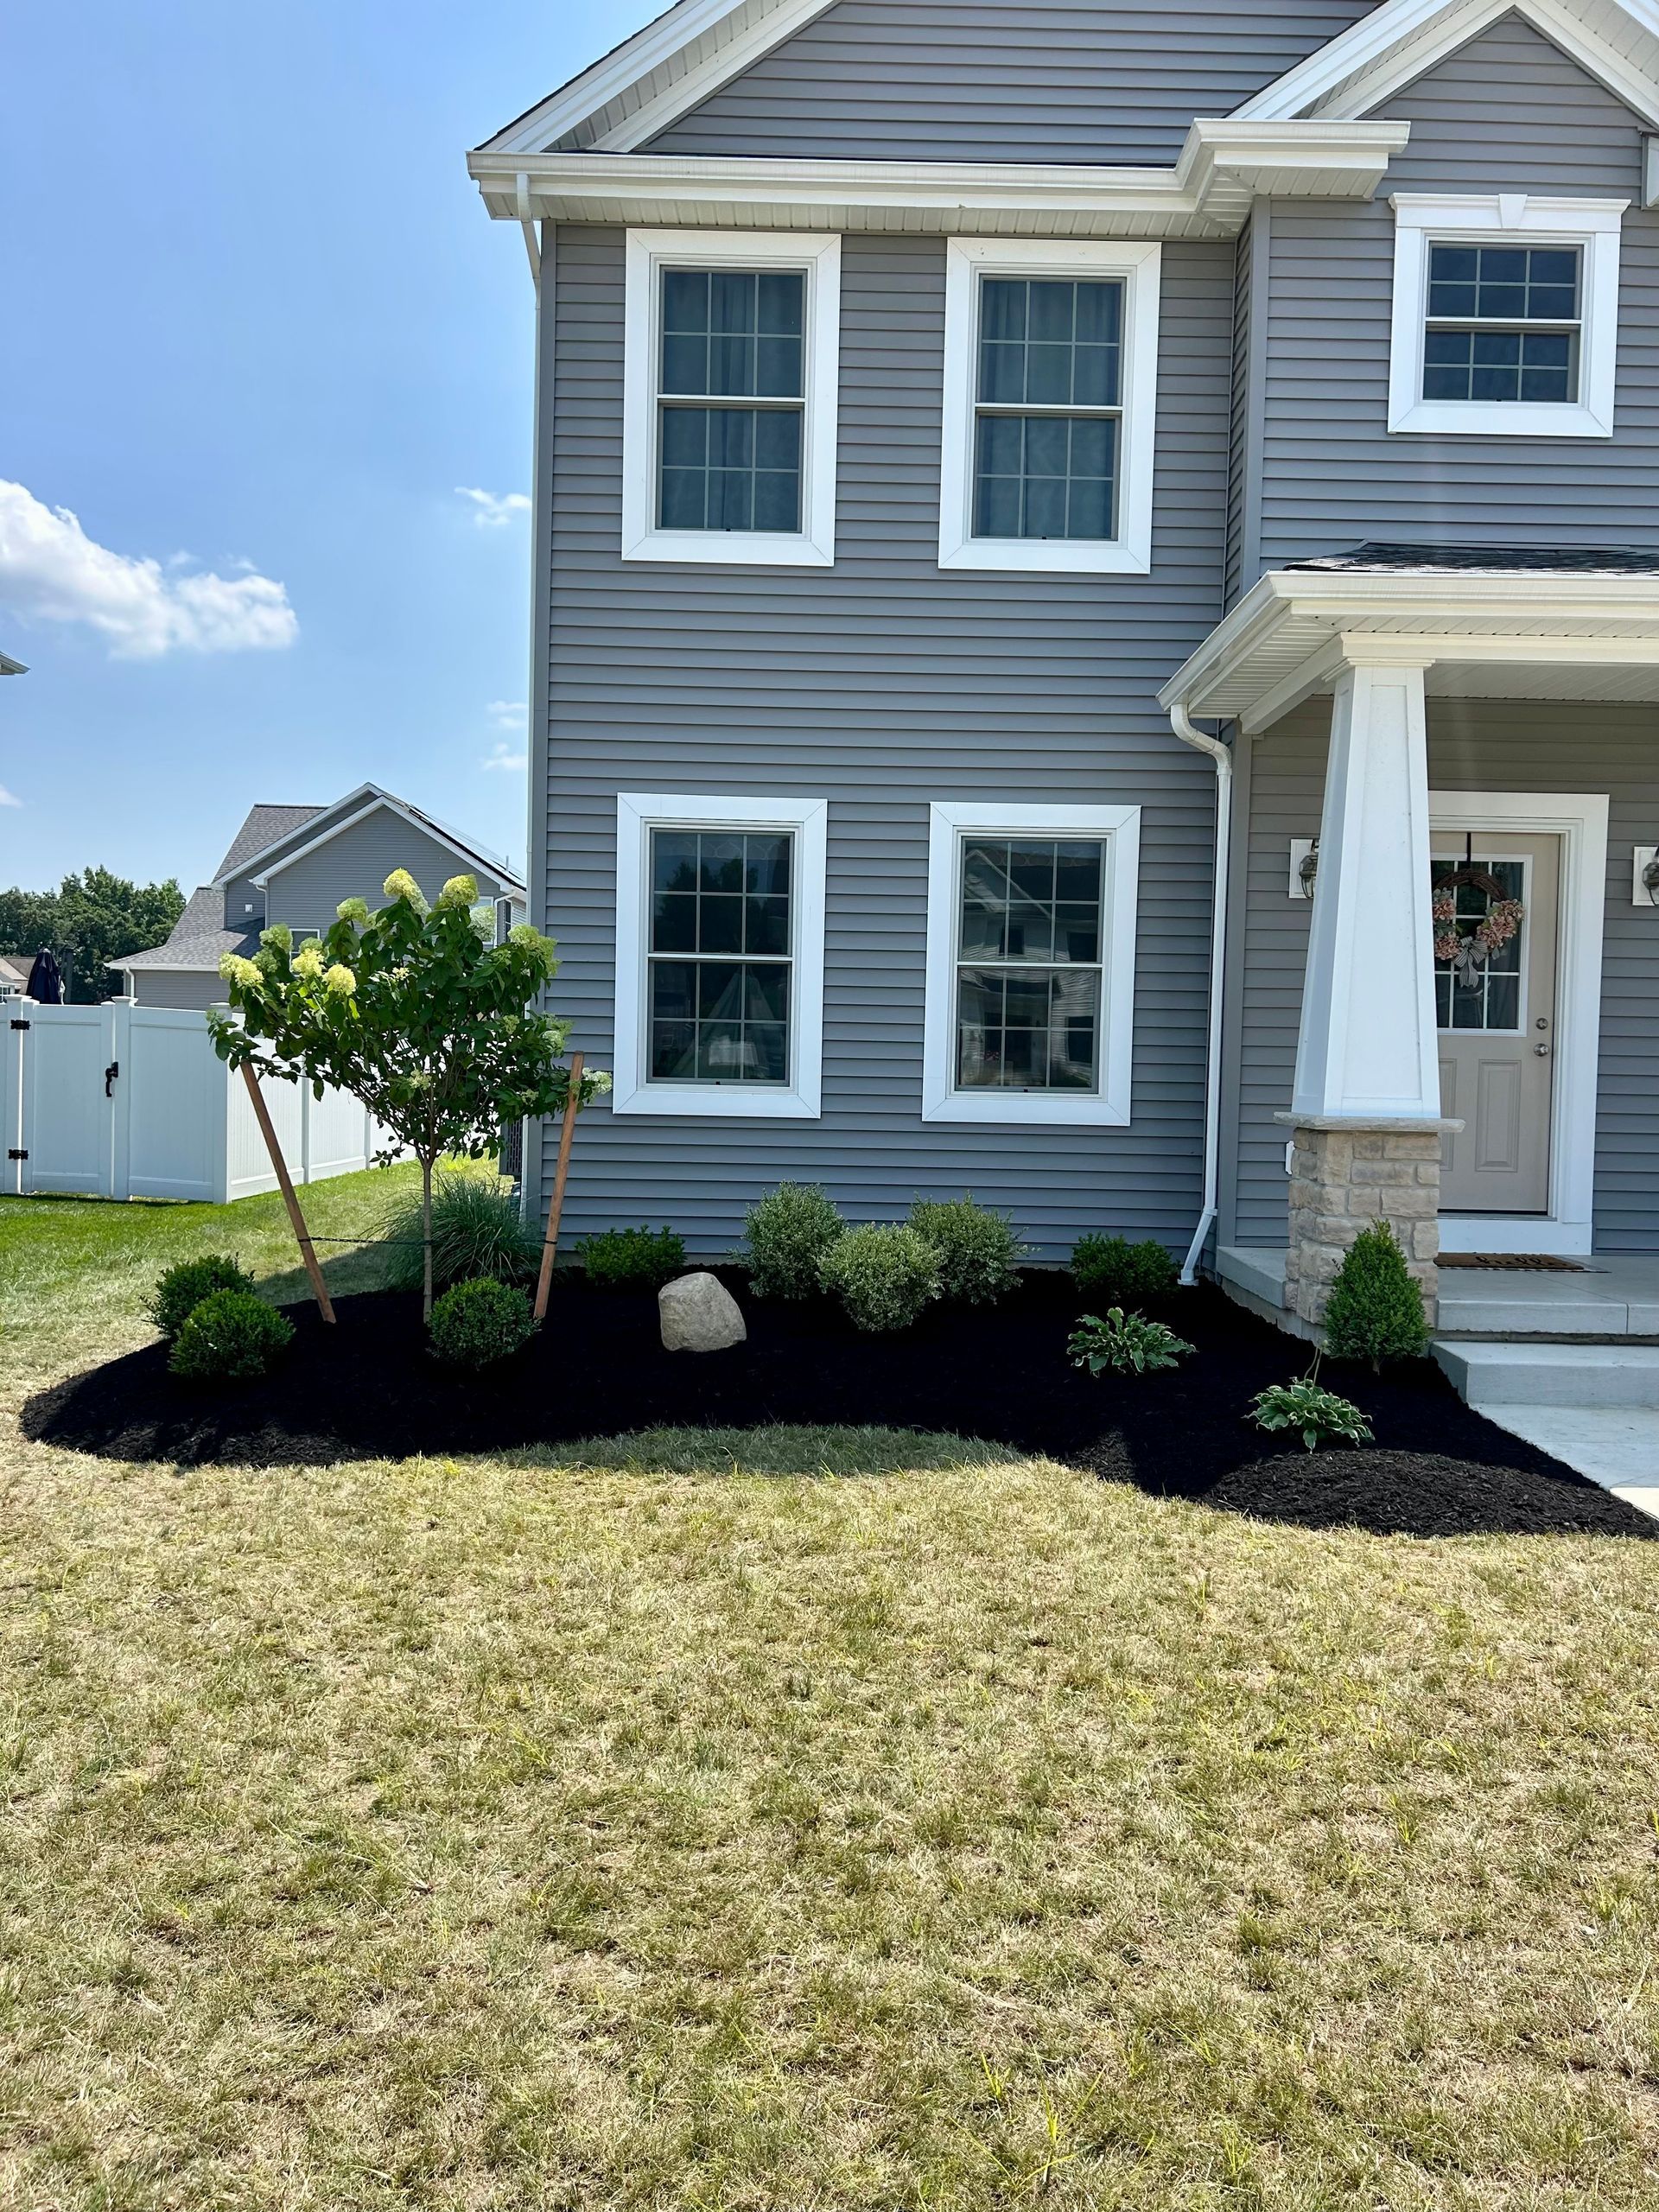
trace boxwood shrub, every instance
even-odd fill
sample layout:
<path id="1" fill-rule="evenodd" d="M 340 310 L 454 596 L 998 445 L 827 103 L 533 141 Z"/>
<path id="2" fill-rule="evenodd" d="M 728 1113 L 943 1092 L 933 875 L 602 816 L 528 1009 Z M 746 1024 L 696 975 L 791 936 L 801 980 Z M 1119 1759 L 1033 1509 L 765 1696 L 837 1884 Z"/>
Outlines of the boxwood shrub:
<path id="1" fill-rule="evenodd" d="M 1132 1243 L 1122 1236 L 1090 1234 L 1078 1240 L 1071 1260 L 1071 1271 L 1080 1290 L 1106 1306 L 1116 1305 L 1129 1311 L 1170 1297 L 1178 1287 L 1179 1271 L 1166 1249 L 1153 1239 Z"/>
<path id="2" fill-rule="evenodd" d="M 447 1363 L 474 1370 L 488 1367 L 516 1352 L 535 1331 L 530 1300 L 523 1290 L 484 1276 L 457 1285 L 435 1301 L 429 1327 L 434 1351 Z"/>
<path id="3" fill-rule="evenodd" d="M 918 1198 L 911 1208 L 908 1224 L 933 1246 L 939 1257 L 941 1295 L 946 1299 L 969 1304 L 994 1304 L 1018 1285 L 1018 1263 L 1025 1256 L 1007 1216 L 978 1206 L 969 1193 L 958 1200 L 941 1201 Z"/>
<path id="4" fill-rule="evenodd" d="M 870 1225 L 849 1230 L 831 1243 L 819 1264 L 822 1287 L 837 1298 L 856 1327 L 872 1332 L 897 1331 L 910 1326 L 940 1293 L 940 1262 L 936 1248 L 909 1225 Z"/>
<path id="5" fill-rule="evenodd" d="M 843 1235 L 845 1226 L 828 1195 L 821 1187 L 785 1182 L 749 1209 L 745 1217 L 745 1233 L 754 1292 L 759 1295 L 801 1300 L 817 1294 L 821 1287 L 821 1265 L 827 1253 Z"/>
<path id="6" fill-rule="evenodd" d="M 294 1338 L 294 1326 L 282 1313 L 247 1290 L 227 1288 L 217 1290 L 197 1304 L 178 1331 L 168 1363 L 174 1375 L 193 1380 L 248 1381 L 267 1374 Z"/>
<path id="7" fill-rule="evenodd" d="M 683 1238 L 666 1226 L 658 1232 L 641 1228 L 608 1230 L 583 1240 L 577 1249 L 588 1281 L 598 1287 L 620 1290 L 658 1290 L 684 1269 L 685 1249 Z"/>
<path id="8" fill-rule="evenodd" d="M 227 1255 L 207 1255 L 167 1268 L 158 1280 L 147 1309 L 156 1327 L 169 1339 L 176 1338 L 190 1313 L 207 1298 L 221 1291 L 253 1292 L 253 1279 L 233 1257 Z"/>

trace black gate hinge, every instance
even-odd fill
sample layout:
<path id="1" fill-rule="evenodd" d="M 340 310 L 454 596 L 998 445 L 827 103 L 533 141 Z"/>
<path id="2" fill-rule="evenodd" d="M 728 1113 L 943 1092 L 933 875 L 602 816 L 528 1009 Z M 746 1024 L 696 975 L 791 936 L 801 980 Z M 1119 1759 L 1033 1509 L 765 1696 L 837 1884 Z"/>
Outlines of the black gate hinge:
<path id="1" fill-rule="evenodd" d="M 9 1148 L 8 1158 L 10 1161 L 23 1161 L 30 1158 L 28 1149 Z"/>

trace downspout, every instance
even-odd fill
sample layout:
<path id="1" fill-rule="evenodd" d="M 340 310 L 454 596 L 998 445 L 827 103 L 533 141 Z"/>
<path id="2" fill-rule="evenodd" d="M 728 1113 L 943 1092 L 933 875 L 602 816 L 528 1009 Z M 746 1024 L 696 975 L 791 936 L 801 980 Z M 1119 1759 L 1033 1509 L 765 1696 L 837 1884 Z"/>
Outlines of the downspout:
<path id="1" fill-rule="evenodd" d="M 1195 1283 L 1198 1261 L 1217 1213 L 1223 1026 L 1233 774 L 1232 748 L 1221 739 L 1199 731 L 1192 721 L 1185 706 L 1178 703 L 1168 709 L 1175 737 L 1211 758 L 1217 775 L 1217 815 L 1207 1059 L 1202 1211 L 1179 1278 L 1185 1286 Z"/>

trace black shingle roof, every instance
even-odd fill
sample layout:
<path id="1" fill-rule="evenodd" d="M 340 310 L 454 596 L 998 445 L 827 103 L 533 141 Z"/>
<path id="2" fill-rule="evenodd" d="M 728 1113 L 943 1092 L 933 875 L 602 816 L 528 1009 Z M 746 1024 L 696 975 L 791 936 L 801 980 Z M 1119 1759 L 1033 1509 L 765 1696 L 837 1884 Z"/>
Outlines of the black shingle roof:
<path id="1" fill-rule="evenodd" d="M 1373 542 L 1363 543 L 1345 553 L 1293 561 L 1284 565 L 1293 572 L 1345 573 L 1523 573 L 1639 576 L 1659 575 L 1659 554 L 1627 548 L 1576 549 L 1455 544 L 1415 545 Z"/>

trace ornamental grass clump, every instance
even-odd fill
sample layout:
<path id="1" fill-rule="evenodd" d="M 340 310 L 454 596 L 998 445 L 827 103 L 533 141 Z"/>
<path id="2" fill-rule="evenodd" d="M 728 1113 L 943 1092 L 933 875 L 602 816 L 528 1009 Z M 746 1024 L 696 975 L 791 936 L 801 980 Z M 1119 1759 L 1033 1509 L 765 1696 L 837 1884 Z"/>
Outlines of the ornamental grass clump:
<path id="1" fill-rule="evenodd" d="M 798 1300 L 817 1295 L 821 1287 L 821 1265 L 832 1246 L 842 1236 L 846 1226 L 822 1187 L 785 1182 L 750 1208 L 745 1216 L 745 1234 L 753 1289 L 757 1295 Z"/>
<path id="2" fill-rule="evenodd" d="M 535 1275 L 541 1243 L 524 1221 L 510 1181 L 500 1177 L 457 1172 L 435 1177 L 430 1216 L 434 1289 L 447 1288 L 456 1282 L 486 1276 L 509 1283 L 524 1281 Z M 407 1291 L 422 1288 L 424 1268 L 423 1224 L 417 1201 L 398 1211 L 387 1224 L 386 1237 L 391 1251 L 389 1279 L 391 1287 Z"/>
<path id="3" fill-rule="evenodd" d="M 523 1290 L 486 1276 L 456 1285 L 435 1301 L 429 1323 L 433 1350 L 444 1363 L 474 1371 L 487 1368 L 513 1355 L 528 1339 L 536 1328 L 530 1300 Z"/>
<path id="4" fill-rule="evenodd" d="M 871 1224 L 846 1231 L 828 1248 L 820 1262 L 819 1279 L 823 1290 L 837 1298 L 854 1326 L 869 1332 L 891 1332 L 909 1327 L 940 1294 L 940 1262 L 934 1246 L 910 1226 Z"/>
<path id="5" fill-rule="evenodd" d="M 969 1193 L 959 1200 L 938 1201 L 917 1198 L 911 1208 L 908 1224 L 933 1247 L 939 1258 L 941 1295 L 947 1300 L 969 1304 L 993 1304 L 1019 1285 L 1018 1265 L 1026 1255 L 1007 1217 L 976 1205 Z"/>
<path id="6" fill-rule="evenodd" d="M 290 1344 L 296 1332 L 284 1316 L 249 1291 L 227 1287 L 213 1293 L 196 1306 L 181 1326 L 168 1358 L 169 1371 L 182 1378 L 199 1381 L 249 1381 L 265 1376 Z"/>
<path id="7" fill-rule="evenodd" d="M 387 904 L 373 913 L 361 898 L 345 900 L 326 937 L 296 949 L 286 928 L 267 928 L 255 958 L 227 954 L 220 963 L 231 1012 L 208 1014 L 216 1052 L 232 1067 L 251 1067 L 257 1077 L 311 1082 L 318 1098 L 331 1085 L 359 1100 L 389 1134 L 380 1160 L 410 1153 L 421 1168 L 423 1313 L 430 1319 L 434 1288 L 433 1209 L 435 1164 L 448 1155 L 484 1159 L 498 1150 L 504 1129 L 522 1117 L 559 1116 L 572 1103 L 569 1068 L 561 1064 L 569 1025 L 534 1007 L 556 969 L 553 943 L 524 924 L 513 927 L 502 944 L 486 944 L 472 921 L 478 888 L 472 876 L 452 877 L 431 907 L 407 871 L 394 870 L 383 887 Z M 584 1074 L 575 1103 L 584 1103 L 610 1087 L 608 1074 Z"/>
<path id="8" fill-rule="evenodd" d="M 1183 1356 L 1192 1353 L 1196 1348 L 1160 1321 L 1114 1306 L 1103 1317 L 1084 1315 L 1068 1341 L 1072 1363 L 1096 1376 L 1107 1372 L 1140 1375 L 1176 1367 Z"/>
<path id="9" fill-rule="evenodd" d="M 1382 1220 L 1360 1232 L 1344 1256 L 1331 1288 L 1324 1319 L 1325 1350 L 1332 1358 L 1369 1360 L 1379 1372 L 1382 1360 L 1420 1357 L 1427 1351 L 1428 1332 L 1420 1287 L 1408 1272 L 1406 1258 L 1389 1224 Z"/>
<path id="10" fill-rule="evenodd" d="M 1269 1433 L 1293 1429 L 1300 1433 L 1306 1450 L 1311 1452 L 1323 1443 L 1346 1442 L 1355 1446 L 1373 1441 L 1373 1432 L 1358 1408 L 1348 1400 L 1318 1385 L 1315 1370 L 1301 1379 L 1266 1388 L 1252 1401 L 1251 1415 L 1255 1426 Z"/>
<path id="11" fill-rule="evenodd" d="M 162 1336 L 175 1340 L 192 1313 L 207 1298 L 223 1290 L 252 1293 L 253 1279 L 232 1255 L 215 1254 L 175 1263 L 161 1274 L 146 1310 Z"/>
<path id="12" fill-rule="evenodd" d="M 1122 1236 L 1090 1234 L 1079 1239 L 1071 1257 L 1071 1271 L 1080 1291 L 1091 1297 L 1129 1311 L 1171 1296 L 1179 1285 L 1177 1267 L 1163 1246 L 1152 1239 L 1133 1243 Z"/>
<path id="13" fill-rule="evenodd" d="M 683 1270 L 685 1261 L 684 1240 L 666 1226 L 656 1232 L 640 1227 L 607 1231 L 582 1240 L 576 1249 L 589 1283 L 607 1289 L 656 1292 Z"/>

